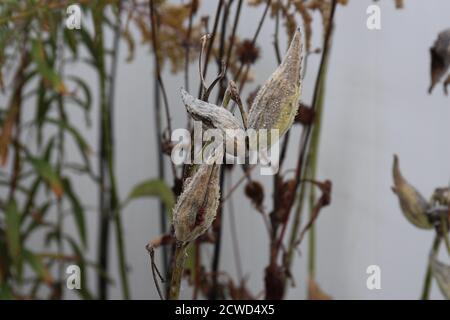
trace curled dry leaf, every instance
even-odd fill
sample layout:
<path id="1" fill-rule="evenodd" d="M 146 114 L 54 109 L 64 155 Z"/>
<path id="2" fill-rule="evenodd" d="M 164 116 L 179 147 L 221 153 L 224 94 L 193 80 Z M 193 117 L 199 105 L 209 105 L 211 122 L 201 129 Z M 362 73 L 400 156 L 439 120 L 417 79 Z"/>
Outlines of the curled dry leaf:
<path id="1" fill-rule="evenodd" d="M 436 254 L 432 254 L 430 258 L 430 264 L 432 273 L 437 282 L 440 289 L 442 293 L 445 297 L 446 299 L 450 300 L 450 266 L 444 264 L 437 259 Z"/>
<path id="2" fill-rule="evenodd" d="M 399 162 L 397 155 L 394 155 L 393 174 L 394 185 L 392 189 L 399 199 L 401 209 L 406 218 L 413 224 L 418 227 L 424 229 L 430 229 L 433 227 L 428 218 L 426 213 L 429 207 L 427 202 L 423 196 L 410 184 L 405 180 L 400 171 Z"/>
<path id="3" fill-rule="evenodd" d="M 289 48 L 281 64 L 265 83 L 259 91 L 250 109 L 249 116 L 249 128 L 257 130 L 264 129 L 268 130 L 275 129 L 279 129 L 279 139 L 292 125 L 298 108 L 298 104 L 301 91 L 301 67 L 302 59 L 301 55 L 302 49 L 300 29 L 297 29 L 292 40 Z M 269 130 L 268 136 L 269 146 L 277 142 L 270 138 L 270 130 Z"/>
<path id="4" fill-rule="evenodd" d="M 309 278 L 308 285 L 308 299 L 311 300 L 332 300 L 333 298 L 322 290 L 318 284 L 313 278 Z"/>

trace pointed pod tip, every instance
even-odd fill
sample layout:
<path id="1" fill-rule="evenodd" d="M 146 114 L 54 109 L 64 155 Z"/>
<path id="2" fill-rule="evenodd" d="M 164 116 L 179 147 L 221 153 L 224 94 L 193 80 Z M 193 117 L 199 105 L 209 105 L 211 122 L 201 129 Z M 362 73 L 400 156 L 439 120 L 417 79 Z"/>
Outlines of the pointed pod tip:
<path id="1" fill-rule="evenodd" d="M 394 163 L 398 163 L 398 158 L 397 154 L 394 153 L 393 155 L 394 161 Z"/>
<path id="2" fill-rule="evenodd" d="M 192 103 L 192 102 L 194 99 L 194 97 L 189 94 L 182 86 L 180 89 L 180 91 L 182 100 L 185 105 L 186 106 L 187 106 Z"/>
<path id="3" fill-rule="evenodd" d="M 398 184 L 402 178 L 402 176 L 399 167 L 399 160 L 397 154 L 394 154 L 393 157 L 393 166 L 392 168 L 393 172 L 394 184 Z"/>

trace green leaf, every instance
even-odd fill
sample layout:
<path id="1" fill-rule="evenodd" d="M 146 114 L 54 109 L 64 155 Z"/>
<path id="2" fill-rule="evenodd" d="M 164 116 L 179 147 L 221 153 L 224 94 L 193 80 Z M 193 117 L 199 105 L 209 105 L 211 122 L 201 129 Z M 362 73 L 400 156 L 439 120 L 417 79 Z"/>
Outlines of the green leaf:
<path id="1" fill-rule="evenodd" d="M 42 159 L 35 158 L 31 156 L 28 156 L 28 160 L 31 164 L 38 175 L 42 177 L 49 185 L 54 193 L 59 199 L 63 194 L 63 188 L 62 183 L 60 178 L 52 166 L 46 160 Z"/>
<path id="2" fill-rule="evenodd" d="M 13 199 L 7 206 L 5 211 L 6 237 L 7 244 L 10 257 L 16 266 L 18 271 L 19 276 L 21 273 L 21 250 L 20 227 L 20 220 L 21 220 L 19 212 L 18 212 L 16 203 Z"/>
<path id="3" fill-rule="evenodd" d="M 46 118 L 45 121 L 48 123 L 53 124 L 65 130 L 72 135 L 85 161 L 87 161 L 87 157 L 88 155 L 91 151 L 91 149 L 87 142 L 77 130 L 77 129 L 66 122 L 62 120 L 50 118 Z"/>
<path id="4" fill-rule="evenodd" d="M 63 184 L 65 192 L 72 206 L 72 211 L 74 215 L 75 222 L 82 242 L 84 247 L 86 247 L 87 243 L 86 227 L 84 215 L 84 210 L 74 191 L 73 190 L 69 179 L 65 178 L 63 180 Z"/>
<path id="5" fill-rule="evenodd" d="M 157 179 L 152 179 L 150 180 L 146 180 L 136 185 L 132 190 L 128 196 L 127 199 L 123 205 L 124 207 L 130 201 L 138 198 L 149 197 L 158 197 L 164 204 L 169 211 L 173 208 L 175 202 L 175 198 L 173 193 L 170 187 L 165 183 L 167 182 Z"/>
<path id="6" fill-rule="evenodd" d="M 0 284 L 0 300 L 14 300 L 15 298 L 10 287 L 9 286 L 6 282 L 4 282 Z"/>
<path id="7" fill-rule="evenodd" d="M 45 53 L 45 49 L 42 42 L 35 39 L 32 43 L 32 56 L 33 60 L 36 64 L 37 69 L 42 76 L 52 85 L 55 90 L 61 93 L 66 93 L 67 91 L 63 82 L 59 75 L 56 73 L 48 63 L 46 59 Z"/>
<path id="8" fill-rule="evenodd" d="M 23 241 L 26 241 L 27 238 L 31 236 L 31 235 L 35 229 L 42 226 L 46 226 L 47 225 L 40 223 L 39 219 L 44 219 L 47 214 L 53 203 L 54 202 L 50 200 L 39 206 L 36 210 L 37 214 L 40 215 L 38 219 L 32 219 L 30 223 L 28 225 L 26 229 L 23 233 Z M 22 219 L 22 225 L 24 220 L 25 219 Z"/>
<path id="9" fill-rule="evenodd" d="M 88 85 L 84 80 L 78 77 L 74 76 L 68 76 L 67 79 L 72 81 L 77 84 L 78 88 L 79 87 L 83 93 L 85 99 L 84 101 L 75 95 L 71 95 L 67 97 L 72 100 L 77 104 L 84 110 L 85 114 L 85 119 L 88 126 L 90 126 L 91 122 L 89 112 L 91 108 L 92 102 L 92 95 Z"/>
<path id="10" fill-rule="evenodd" d="M 23 255 L 24 259 L 36 273 L 39 277 L 49 285 L 53 284 L 53 279 L 48 269 L 43 263 L 41 257 L 40 257 L 36 255 L 32 252 L 28 250 L 24 249 L 23 251 Z"/>
<path id="11" fill-rule="evenodd" d="M 64 37 L 65 41 L 68 45 L 68 46 L 74 57 L 76 60 L 78 57 L 78 53 L 77 40 L 74 32 L 66 28 L 64 28 Z"/>

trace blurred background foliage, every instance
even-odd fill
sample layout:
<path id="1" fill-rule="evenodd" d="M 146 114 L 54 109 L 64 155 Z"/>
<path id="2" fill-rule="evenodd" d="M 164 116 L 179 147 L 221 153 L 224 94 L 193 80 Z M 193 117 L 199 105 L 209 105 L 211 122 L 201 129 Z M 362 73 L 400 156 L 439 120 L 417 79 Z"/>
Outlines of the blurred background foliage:
<path id="1" fill-rule="evenodd" d="M 197 14 L 203 1 L 127 0 L 5 0 L 0 3 L 0 93 L 7 102 L 0 106 L 0 299 L 64 298 L 66 266 L 73 263 L 80 266 L 82 278 L 81 290 L 76 290 L 83 299 L 108 298 L 108 286 L 113 282 L 109 275 L 109 243 L 113 242 L 118 253 L 119 281 L 124 299 L 130 298 L 124 241 L 122 234 L 121 210 L 131 200 L 148 196 L 161 198 L 161 234 L 171 231 L 166 212 L 173 204 L 180 191 L 181 168 L 173 168 L 169 175 L 163 171 L 164 162 L 169 160 L 171 146 L 167 134 L 170 130 L 169 108 L 161 75 L 162 68 L 169 68 L 172 73 L 184 75 L 186 89 L 190 87 L 189 66 L 198 59 L 201 46 L 200 37 L 207 32 L 211 35 L 206 52 L 204 73 L 210 63 L 220 68 L 222 60 L 226 63 L 225 77 L 220 81 L 216 100 L 221 101 L 228 80 L 234 80 L 241 91 L 245 84 L 254 80 L 251 68 L 260 55 L 257 43 L 259 27 L 252 39 L 241 39 L 236 32 L 240 11 L 253 6 L 265 7 L 260 26 L 267 17 L 277 21 L 274 40 L 275 58 L 279 61 L 281 57 L 277 35 L 282 26 L 290 39 L 299 24 L 305 35 L 306 63 L 308 55 L 320 53 L 323 48 L 311 48 L 313 12 L 320 12 L 324 40 L 333 2 L 344 6 L 349 0 L 272 1 L 268 0 L 217 0 L 217 12 L 202 16 Z M 114 90 L 119 80 L 116 76 L 117 65 L 126 62 L 132 63 L 136 46 L 148 46 L 155 60 L 155 82 L 159 87 L 154 101 L 148 106 L 155 109 L 155 118 L 164 123 L 154 131 L 159 139 L 159 177 L 141 181 L 122 199 L 117 191 L 114 142 L 116 132 L 114 126 Z M 217 278 L 208 279 L 195 252 L 201 247 L 199 241 L 191 251 L 188 270 L 195 288 L 207 297 L 240 298 L 254 298 L 240 278 L 237 283 L 229 279 L 217 285 Z M 98 188 L 99 208 L 90 208 L 77 193 L 72 181 L 75 175 L 85 175 Z M 83 113 L 86 126 L 91 126 L 92 113 L 98 113 L 99 142 L 90 141 L 70 115 L 74 107 Z M 84 18 L 81 30 L 71 30 L 65 27 L 67 6 L 77 4 L 82 8 Z M 313 181 L 320 123 L 313 133 L 306 169 L 301 167 L 304 177 Z M 79 63 L 89 65 L 96 74 L 97 86 L 89 86 L 87 81 L 71 71 Z M 94 242 L 87 237 L 86 214 L 99 213 L 98 238 Z M 311 215 L 317 201 L 313 184 L 308 184 L 300 194 L 295 216 L 299 218 L 307 188 L 310 193 Z M 312 121 L 308 116 L 309 108 L 321 109 L 320 95 L 314 106 L 300 105 L 302 112 L 295 121 L 307 127 Z M 310 296 L 327 297 L 314 282 L 314 264 L 312 260 L 310 268 Z M 257 211 L 263 192 L 251 192 L 258 184 L 249 184 L 246 190 Z M 97 291 L 90 293 L 86 271 L 89 267 L 96 271 Z M 96 243 L 97 260 L 92 261 L 86 258 L 87 243 Z M 118 61 L 119 40 L 127 44 L 127 61 Z M 290 181 L 276 175 L 274 184 L 282 190 L 289 190 Z M 31 101 L 34 116 L 30 119 L 23 117 L 25 101 Z M 295 219 L 290 243 L 294 247 L 300 219 Z M 78 155 L 67 155 L 68 143 L 76 143 Z M 168 273 L 170 250 L 165 249 L 164 272 Z M 43 240 L 42 247 L 31 246 L 30 239 L 36 237 Z M 73 219 L 76 229 L 68 231 L 66 219 Z M 274 212 L 282 194 L 274 191 Z M 213 235 L 220 237 L 220 222 L 214 229 Z M 292 252 L 282 261 L 290 265 Z M 322 82 L 318 82 L 317 91 L 323 94 Z M 110 238 L 111 228 L 115 229 L 116 239 Z M 396 6 L 402 8 L 402 0 L 395 0 Z M 281 280 L 284 289 L 289 276 Z M 215 239 L 205 238 L 201 242 L 208 243 Z M 136 27 L 139 33 L 131 33 L 131 27 Z M 233 16 L 229 15 L 231 8 L 236 8 Z M 93 96 L 99 96 L 98 101 L 93 101 Z M 246 101 L 251 104 L 252 94 Z M 275 237 L 272 242 L 283 241 Z"/>

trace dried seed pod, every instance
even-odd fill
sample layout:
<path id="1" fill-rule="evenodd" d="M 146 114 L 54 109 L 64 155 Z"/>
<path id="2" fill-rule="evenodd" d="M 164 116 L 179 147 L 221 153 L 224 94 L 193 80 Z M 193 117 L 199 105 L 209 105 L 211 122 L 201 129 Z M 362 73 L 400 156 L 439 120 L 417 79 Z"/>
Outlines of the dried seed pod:
<path id="1" fill-rule="evenodd" d="M 406 218 L 417 227 L 425 229 L 430 229 L 433 227 L 428 218 L 427 213 L 429 205 L 423 196 L 410 184 L 405 180 L 400 171 L 399 167 L 399 163 L 397 155 L 394 155 L 393 174 L 394 185 L 392 189 L 399 199 L 401 209 Z"/>
<path id="2" fill-rule="evenodd" d="M 437 259 L 436 255 L 435 253 L 431 255 L 430 260 L 431 271 L 438 284 L 439 287 L 442 293 L 445 297 L 446 299 L 450 300 L 450 266 L 444 264 L 438 260 Z"/>
<path id="3" fill-rule="evenodd" d="M 440 188 L 436 188 L 432 195 L 430 203 L 437 204 L 448 206 L 450 205 L 450 188 L 446 187 L 442 187 Z"/>
<path id="4" fill-rule="evenodd" d="M 218 129 L 223 133 L 224 142 L 226 145 L 225 151 L 230 152 L 230 155 L 235 156 L 237 150 L 244 146 L 245 140 L 245 132 L 239 122 L 233 114 L 225 108 L 216 106 L 216 105 L 197 99 L 181 88 L 181 94 L 183 102 L 188 112 L 193 119 L 202 122 L 203 127 Z"/>
<path id="5" fill-rule="evenodd" d="M 194 97 L 182 88 L 181 93 L 182 99 L 187 111 L 194 120 L 201 121 L 205 127 L 212 128 L 216 128 L 221 130 L 224 132 L 228 129 L 232 130 L 241 129 L 242 128 L 238 121 L 231 112 L 226 109 L 207 102 L 201 100 Z"/>
<path id="6" fill-rule="evenodd" d="M 301 89 L 301 67 L 302 59 L 301 55 L 302 49 L 300 30 L 298 28 L 294 35 L 289 48 L 281 64 L 265 83 L 259 91 L 250 109 L 249 116 L 249 127 L 256 130 L 263 129 L 278 129 L 280 138 L 292 125 L 296 114 L 297 114 L 299 100 Z M 269 138 L 270 145 L 276 142 Z"/>
<path id="7" fill-rule="evenodd" d="M 431 83 L 429 89 L 429 93 L 431 93 L 434 87 L 440 80 L 444 75 L 447 71 L 450 65 L 450 28 L 439 33 L 438 37 L 434 44 L 430 49 L 431 61 Z M 444 89 L 446 88 L 446 84 L 444 84 Z"/>
<path id="8" fill-rule="evenodd" d="M 198 169 L 193 176 L 185 181 L 184 189 L 177 202 L 173 210 L 173 223 L 175 231 L 175 236 L 178 241 L 185 242 L 189 242 L 195 239 L 204 233 L 211 225 L 215 218 L 219 202 L 220 190 L 219 184 L 220 176 L 220 165 L 214 164 L 207 164 L 205 163 L 200 165 Z"/>

